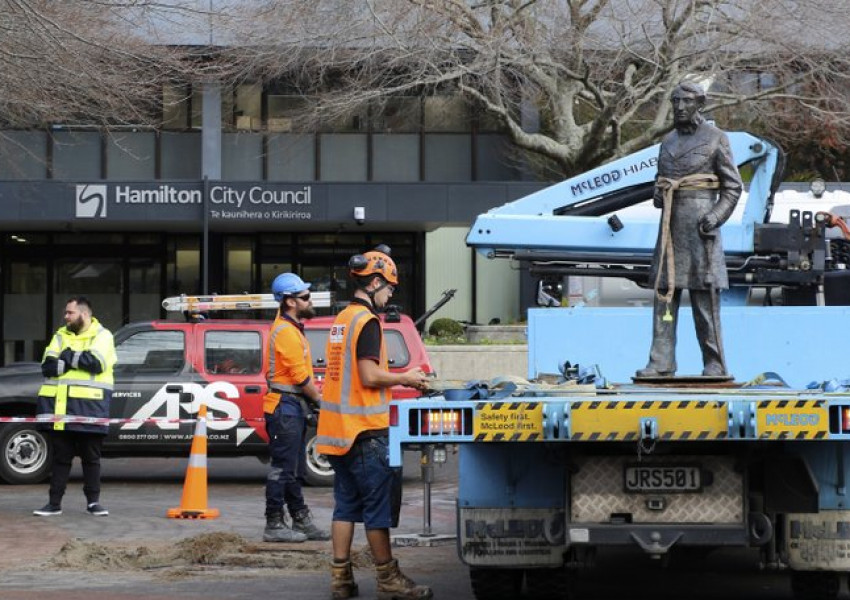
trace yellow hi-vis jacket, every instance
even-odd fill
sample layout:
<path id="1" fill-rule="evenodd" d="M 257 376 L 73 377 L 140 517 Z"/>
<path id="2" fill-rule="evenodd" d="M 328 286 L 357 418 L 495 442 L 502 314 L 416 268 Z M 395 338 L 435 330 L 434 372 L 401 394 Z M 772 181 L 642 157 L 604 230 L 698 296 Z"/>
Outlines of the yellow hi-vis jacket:
<path id="1" fill-rule="evenodd" d="M 282 395 L 303 396 L 302 386 L 312 381 L 314 374 L 309 343 L 303 333 L 303 327 L 280 312 L 273 323 L 269 339 L 269 348 L 267 378 L 268 391 L 265 395 L 263 403 L 264 413 L 273 415 Z"/>
<path id="2" fill-rule="evenodd" d="M 91 373 L 74 364 L 66 365 L 66 369 L 62 374 L 55 377 L 48 377 L 40 388 L 37 404 L 37 415 L 68 415 L 88 417 L 108 418 L 113 385 L 113 368 L 117 359 L 111 332 L 100 324 L 97 319 L 92 318 L 90 326 L 86 331 L 80 334 L 73 333 L 64 326 L 57 330 L 45 351 L 43 361 L 51 357 L 58 359 L 63 350 L 69 349 L 75 352 L 87 352 L 95 359 L 102 369 L 100 373 Z M 107 434 L 108 424 L 66 423 L 57 422 L 52 425 L 53 429 L 59 431 L 76 431 Z"/>
<path id="3" fill-rule="evenodd" d="M 317 452 L 328 455 L 344 455 L 349 451 L 357 436 L 363 431 L 385 429 L 389 426 L 389 401 L 391 397 L 389 388 L 367 388 L 361 383 L 356 354 L 357 342 L 364 326 L 371 320 L 381 320 L 364 305 L 352 303 L 339 314 L 331 328 L 326 348 L 327 367 L 322 389 L 322 398 L 317 437 Z M 379 365 L 381 369 L 388 371 L 388 362 L 384 339 L 382 335 Z"/>

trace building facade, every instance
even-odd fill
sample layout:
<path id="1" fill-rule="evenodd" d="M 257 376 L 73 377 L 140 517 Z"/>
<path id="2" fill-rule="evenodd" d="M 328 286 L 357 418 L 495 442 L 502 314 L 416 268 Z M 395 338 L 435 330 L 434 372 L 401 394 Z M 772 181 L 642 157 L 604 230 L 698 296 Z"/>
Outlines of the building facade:
<path id="1" fill-rule="evenodd" d="M 383 242 L 391 246 L 403 281 L 393 300 L 415 318 L 449 288 L 459 289 L 455 299 L 438 314 L 472 322 L 517 318 L 518 292 L 510 286 L 519 279 L 508 265 L 493 265 L 476 257 L 463 243 L 465 230 L 477 214 L 537 190 L 544 185 L 527 180 L 513 157 L 506 137 L 472 113 L 458 97 L 404 98 L 371 114 L 369 110 L 307 130 L 295 118 L 298 99 L 255 84 L 231 88 L 209 85 L 163 90 L 162 127 L 155 130 L 128 127 L 106 131 L 78 124 L 53 124 L 47 129 L 0 131 L 0 240 L 3 363 L 40 359 L 44 344 L 60 321 L 66 297 L 82 293 L 92 298 L 97 316 L 111 329 L 138 320 L 163 317 L 161 298 L 182 293 L 235 293 L 265 291 L 276 274 L 293 269 L 320 290 L 335 290 L 341 299 L 348 296 L 345 264 L 349 256 Z"/>

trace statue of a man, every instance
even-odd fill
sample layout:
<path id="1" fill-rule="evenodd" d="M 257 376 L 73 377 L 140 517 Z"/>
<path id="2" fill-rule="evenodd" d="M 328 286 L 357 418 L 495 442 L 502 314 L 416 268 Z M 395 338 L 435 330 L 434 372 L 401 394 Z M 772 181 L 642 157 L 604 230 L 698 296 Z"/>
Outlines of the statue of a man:
<path id="1" fill-rule="evenodd" d="M 653 320 L 653 338 L 647 367 L 637 371 L 636 378 L 672 377 L 677 369 L 675 357 L 677 318 L 683 289 L 688 289 L 696 331 L 703 358 L 703 376 L 722 377 L 727 375 L 722 346 L 719 312 L 719 290 L 729 288 L 719 227 L 731 216 L 742 190 L 742 184 L 726 134 L 706 122 L 700 113 L 706 102 L 705 92 L 700 86 L 690 83 L 680 83 L 670 97 L 675 127 L 663 140 L 660 148 L 654 204 L 662 213 L 650 275 L 655 288 Z"/>

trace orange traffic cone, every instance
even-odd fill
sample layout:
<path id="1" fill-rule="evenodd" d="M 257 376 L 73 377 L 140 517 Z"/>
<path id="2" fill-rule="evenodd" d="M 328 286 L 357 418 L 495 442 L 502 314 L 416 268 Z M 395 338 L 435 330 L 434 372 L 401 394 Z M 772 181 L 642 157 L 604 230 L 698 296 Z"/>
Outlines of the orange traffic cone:
<path id="1" fill-rule="evenodd" d="M 196 519 L 213 519 L 219 516 L 219 509 L 207 509 L 207 441 L 206 422 L 207 408 L 205 404 L 201 404 L 198 415 L 198 419 L 193 437 L 180 507 L 169 509 L 166 517 L 173 518 Z"/>

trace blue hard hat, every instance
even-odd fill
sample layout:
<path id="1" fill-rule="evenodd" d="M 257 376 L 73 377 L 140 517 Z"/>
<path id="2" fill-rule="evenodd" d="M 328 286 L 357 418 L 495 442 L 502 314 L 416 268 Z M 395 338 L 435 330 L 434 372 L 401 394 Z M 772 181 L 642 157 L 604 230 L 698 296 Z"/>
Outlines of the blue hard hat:
<path id="1" fill-rule="evenodd" d="M 273 281 L 271 288 L 273 294 L 276 301 L 281 302 L 285 296 L 293 295 L 307 290 L 311 287 L 311 283 L 306 283 L 296 274 L 289 272 L 278 275 Z"/>

